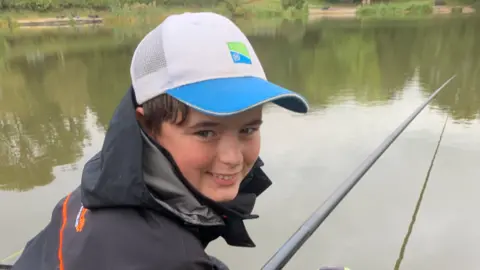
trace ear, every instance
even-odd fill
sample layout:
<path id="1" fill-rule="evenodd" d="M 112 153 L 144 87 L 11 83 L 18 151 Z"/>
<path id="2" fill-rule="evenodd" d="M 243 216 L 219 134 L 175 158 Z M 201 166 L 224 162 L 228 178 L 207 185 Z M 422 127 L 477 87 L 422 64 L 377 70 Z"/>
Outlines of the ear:
<path id="1" fill-rule="evenodd" d="M 144 111 L 142 107 L 137 107 L 135 111 L 136 111 L 136 116 L 137 120 L 140 120 L 141 117 L 142 119 L 144 115 Z"/>
<path id="2" fill-rule="evenodd" d="M 154 135 L 150 129 L 147 129 L 146 121 L 145 118 L 144 113 L 144 109 L 141 107 L 137 107 L 135 111 L 136 118 L 140 125 L 143 131 L 148 134 L 148 135 L 153 137 L 153 135 Z"/>
<path id="3" fill-rule="evenodd" d="M 145 126 L 144 109 L 141 107 L 137 107 L 135 111 L 135 115 L 137 120 L 141 125 L 142 127 L 146 127 Z"/>

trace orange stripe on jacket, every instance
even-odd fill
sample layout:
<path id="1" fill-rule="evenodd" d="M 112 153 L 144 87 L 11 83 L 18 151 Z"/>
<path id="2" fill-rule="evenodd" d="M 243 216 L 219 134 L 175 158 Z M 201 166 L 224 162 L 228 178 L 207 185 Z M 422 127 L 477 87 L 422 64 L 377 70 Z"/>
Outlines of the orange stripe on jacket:
<path id="1" fill-rule="evenodd" d="M 83 229 L 85 222 L 85 215 L 88 209 L 82 206 L 78 214 L 76 221 L 75 227 L 77 232 L 81 232 Z"/>
<path id="2" fill-rule="evenodd" d="M 63 255 L 63 236 L 64 232 L 67 222 L 67 207 L 69 199 L 71 194 L 68 194 L 68 195 L 64 201 L 62 207 L 62 225 L 60 230 L 59 241 L 58 252 L 59 266 L 59 270 L 64 270 Z"/>

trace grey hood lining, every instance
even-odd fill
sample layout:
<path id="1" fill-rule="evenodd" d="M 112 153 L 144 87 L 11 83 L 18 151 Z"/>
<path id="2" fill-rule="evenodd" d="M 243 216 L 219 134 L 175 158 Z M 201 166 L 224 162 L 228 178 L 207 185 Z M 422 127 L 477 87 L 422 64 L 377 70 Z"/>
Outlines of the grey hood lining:
<path id="1" fill-rule="evenodd" d="M 224 225 L 222 218 L 218 215 L 209 207 L 200 203 L 195 197 L 176 175 L 170 162 L 150 140 L 143 131 L 141 132 L 144 143 L 143 160 L 143 178 L 148 187 L 153 190 L 152 195 L 156 202 L 163 206 L 168 211 L 185 221 L 194 225 L 213 226 Z"/>

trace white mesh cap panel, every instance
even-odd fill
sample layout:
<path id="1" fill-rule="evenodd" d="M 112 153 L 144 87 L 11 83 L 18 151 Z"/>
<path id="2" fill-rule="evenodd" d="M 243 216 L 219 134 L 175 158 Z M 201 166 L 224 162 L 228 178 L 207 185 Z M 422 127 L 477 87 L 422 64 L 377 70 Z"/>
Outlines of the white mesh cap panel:
<path id="1" fill-rule="evenodd" d="M 131 77 L 133 86 L 135 90 L 137 101 L 140 104 L 164 92 L 161 86 L 165 84 L 168 79 L 167 61 L 166 61 L 163 43 L 162 25 L 160 25 L 146 35 L 137 47 L 133 56 L 131 66 Z"/>
<path id="2" fill-rule="evenodd" d="M 158 27 L 148 35 L 144 39 L 141 43 L 141 50 L 136 51 L 133 62 L 135 64 L 131 67 L 133 68 L 132 75 L 135 80 L 139 80 L 146 75 L 157 72 L 161 69 L 167 68 L 167 64 L 163 47 L 162 32 L 162 27 Z"/>
<path id="3" fill-rule="evenodd" d="M 214 13 L 206 12 L 199 13 L 186 13 L 167 17 L 160 25 L 145 36 L 138 46 L 132 59 L 131 72 L 132 82 L 139 105 L 140 104 L 170 89 L 188 84 L 211 79 L 233 77 L 253 76 L 266 79 L 263 69 L 248 39 L 234 23 L 225 17 Z M 228 45 L 229 42 L 242 42 L 248 50 L 252 64 L 234 64 Z"/>

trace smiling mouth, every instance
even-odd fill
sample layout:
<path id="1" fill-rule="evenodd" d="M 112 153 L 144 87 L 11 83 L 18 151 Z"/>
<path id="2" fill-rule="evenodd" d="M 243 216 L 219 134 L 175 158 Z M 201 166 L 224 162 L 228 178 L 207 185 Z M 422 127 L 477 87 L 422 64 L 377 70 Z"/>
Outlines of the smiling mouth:
<path id="1" fill-rule="evenodd" d="M 212 176 L 216 183 L 223 186 L 234 185 L 240 173 L 230 174 L 221 174 L 209 172 L 208 173 L 211 177 Z"/>

